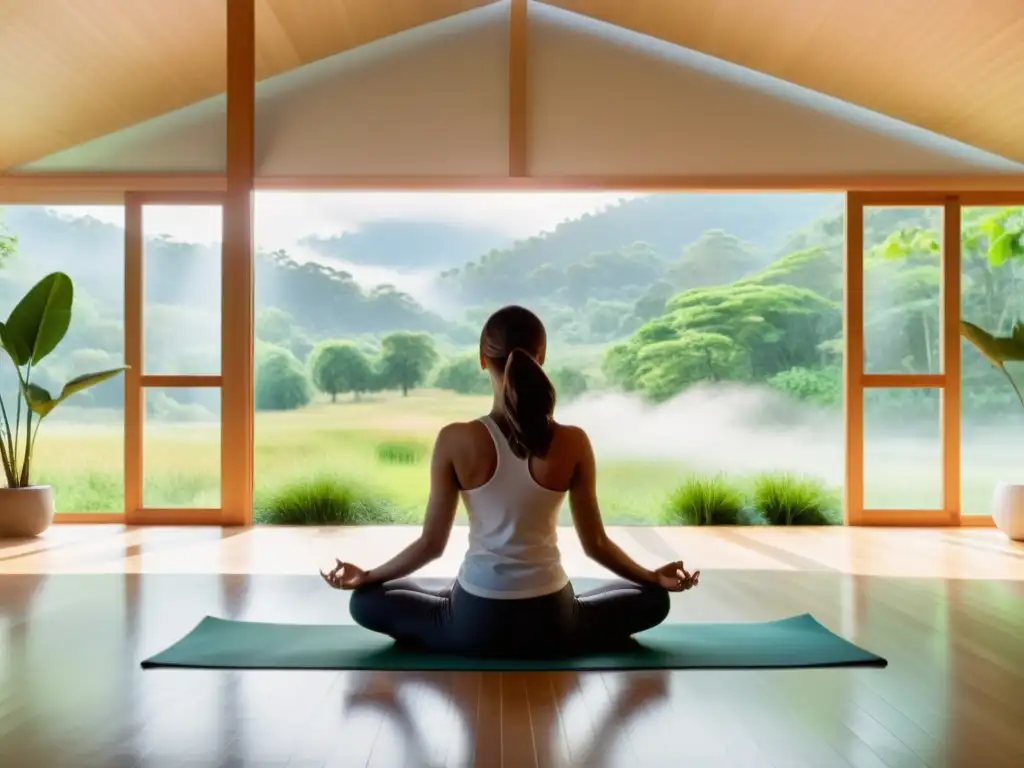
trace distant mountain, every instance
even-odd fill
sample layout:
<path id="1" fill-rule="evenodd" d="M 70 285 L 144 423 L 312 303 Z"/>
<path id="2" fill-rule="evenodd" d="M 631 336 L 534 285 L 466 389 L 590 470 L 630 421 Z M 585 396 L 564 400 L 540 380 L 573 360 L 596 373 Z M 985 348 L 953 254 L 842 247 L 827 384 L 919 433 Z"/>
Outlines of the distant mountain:
<path id="1" fill-rule="evenodd" d="M 711 231 L 722 231 L 751 249 L 754 267 L 767 265 L 782 252 L 790 233 L 809 227 L 816 219 L 841 209 L 841 200 L 834 194 L 658 194 L 624 201 L 600 211 L 563 222 L 552 231 L 515 242 L 511 247 L 491 250 L 458 269 L 446 270 L 441 283 L 453 300 L 470 305 L 546 297 L 567 289 L 577 289 L 576 302 L 594 294 L 591 288 L 601 283 L 615 295 L 615 285 L 639 287 L 637 280 L 649 283 L 679 264 L 685 250 Z M 621 297 L 630 299 L 637 290 L 633 288 Z M 596 297 L 611 298 L 603 288 Z"/>
<path id="2" fill-rule="evenodd" d="M 640 241 L 648 243 L 668 258 L 678 258 L 683 247 L 694 242 L 707 230 L 723 230 L 775 256 L 791 231 L 805 226 L 818 217 L 842 209 L 842 196 L 826 194 L 774 194 L 758 193 L 742 194 L 722 193 L 718 194 L 664 193 L 626 200 L 598 212 L 563 222 L 554 231 L 524 242 L 542 241 L 546 256 L 575 261 L 591 253 L 617 249 Z M 554 260 L 549 258 L 538 258 L 538 264 Z"/>
<path id="3" fill-rule="evenodd" d="M 365 224 L 357 231 L 327 238 L 315 236 L 305 238 L 300 242 L 320 255 L 356 264 L 411 269 L 443 269 L 463 264 L 494 248 L 505 248 L 512 244 L 512 239 L 498 231 L 436 222 L 397 220 L 381 220 Z"/>
<path id="4" fill-rule="evenodd" d="M 393 330 L 428 330 L 442 333 L 448 323 L 427 311 L 412 298 L 390 286 L 365 287 L 356 283 L 351 273 L 314 263 L 299 263 L 283 251 L 256 253 L 256 307 L 275 306 L 289 314 L 315 339 L 336 335 L 387 332 Z M 7 229 L 18 237 L 17 254 L 0 289 L 11 294 L 8 300 L 28 285 L 23 281 L 54 271 L 65 271 L 74 279 L 77 295 L 107 307 L 123 307 L 124 229 L 89 217 L 70 217 L 40 206 L 17 206 L 3 210 Z M 221 284 L 220 259 L 215 247 L 160 238 L 147 238 L 144 255 L 145 293 L 147 306 L 174 307 L 184 312 L 197 311 L 219 313 Z"/>

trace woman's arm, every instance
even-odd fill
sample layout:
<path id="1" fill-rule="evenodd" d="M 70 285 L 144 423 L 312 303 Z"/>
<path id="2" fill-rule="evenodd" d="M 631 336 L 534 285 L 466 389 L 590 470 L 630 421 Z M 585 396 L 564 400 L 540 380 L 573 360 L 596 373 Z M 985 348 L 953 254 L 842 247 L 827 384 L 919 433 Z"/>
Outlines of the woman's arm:
<path id="1" fill-rule="evenodd" d="M 459 492 L 452 456 L 452 446 L 456 425 L 449 425 L 441 430 L 435 442 L 431 463 L 430 492 L 422 532 L 416 540 L 394 557 L 379 567 L 366 572 L 362 584 L 375 584 L 402 578 L 411 574 L 442 555 L 447 544 L 457 509 Z"/>
<path id="2" fill-rule="evenodd" d="M 586 432 L 572 427 L 578 461 L 569 490 L 569 499 L 572 518 L 583 548 L 587 556 L 622 578 L 641 584 L 662 585 L 658 574 L 639 565 L 608 537 L 602 521 L 597 499 L 596 486 L 596 468 L 593 450 Z"/>

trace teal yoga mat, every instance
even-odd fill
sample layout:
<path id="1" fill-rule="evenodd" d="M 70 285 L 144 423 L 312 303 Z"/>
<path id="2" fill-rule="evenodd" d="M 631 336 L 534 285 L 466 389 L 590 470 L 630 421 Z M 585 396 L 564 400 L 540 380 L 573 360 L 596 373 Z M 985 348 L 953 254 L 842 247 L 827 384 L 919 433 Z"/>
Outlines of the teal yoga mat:
<path id="1" fill-rule="evenodd" d="M 640 634 L 626 648 L 612 652 L 568 658 L 545 659 L 479 658 L 429 653 L 396 646 L 390 639 L 353 625 L 309 625 L 242 622 L 205 617 L 193 631 L 166 650 L 142 662 L 143 667 L 180 667 L 230 669 L 291 669 L 441 671 L 503 671 L 788 668 L 847 666 L 885 666 L 887 661 L 833 634 L 808 614 L 775 621 L 759 623 L 691 623 L 662 625 Z"/>

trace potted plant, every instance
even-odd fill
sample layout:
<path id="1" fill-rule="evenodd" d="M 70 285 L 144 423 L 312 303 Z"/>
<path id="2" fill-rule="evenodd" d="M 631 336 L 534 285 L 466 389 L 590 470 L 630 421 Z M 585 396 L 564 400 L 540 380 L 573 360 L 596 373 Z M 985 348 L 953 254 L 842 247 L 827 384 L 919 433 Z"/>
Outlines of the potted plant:
<path id="1" fill-rule="evenodd" d="M 961 335 L 975 347 L 988 361 L 1005 375 L 1013 388 L 1020 402 L 1024 407 L 1024 396 L 1006 367 L 1007 362 L 1024 361 L 1024 323 L 1015 323 L 1009 337 L 996 337 L 973 324 L 965 321 L 961 323 Z M 998 528 L 1014 541 L 1024 540 L 1024 484 L 1005 482 L 997 483 L 993 499 L 993 519 Z"/>
<path id="2" fill-rule="evenodd" d="M 68 382 L 56 396 L 31 381 L 33 371 L 62 341 L 70 325 L 74 293 L 72 280 L 64 273 L 56 272 L 46 276 L 29 291 L 11 312 L 5 324 L 0 322 L 0 345 L 14 365 L 18 382 L 17 396 L 6 403 L 0 393 L 0 450 L 6 487 L 0 487 L 0 537 L 29 537 L 38 535 L 47 529 L 53 519 L 54 505 L 52 490 L 49 486 L 32 485 L 33 456 L 39 426 L 55 407 L 72 395 L 117 375 L 125 370 L 125 366 L 109 370 L 81 375 Z"/>

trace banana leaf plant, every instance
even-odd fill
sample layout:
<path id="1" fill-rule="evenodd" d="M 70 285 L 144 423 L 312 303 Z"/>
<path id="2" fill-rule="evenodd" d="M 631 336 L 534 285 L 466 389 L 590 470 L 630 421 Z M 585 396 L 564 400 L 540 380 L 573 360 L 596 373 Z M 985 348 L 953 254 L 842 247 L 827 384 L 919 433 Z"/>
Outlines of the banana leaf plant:
<path id="1" fill-rule="evenodd" d="M 997 337 L 985 331 L 972 323 L 961 321 L 961 336 L 971 343 L 980 353 L 984 357 L 1004 374 L 1013 388 L 1020 402 L 1024 407 L 1024 398 L 1020 389 L 1006 367 L 1006 363 L 1011 362 L 1024 361 L 1024 323 L 1018 322 L 1013 326 L 1010 337 Z"/>
<path id="2" fill-rule="evenodd" d="M 962 246 L 965 251 L 979 251 L 993 269 L 1010 262 L 1024 260 L 1024 208 L 1012 207 L 990 212 L 985 211 L 962 222 Z M 1006 367 L 1007 363 L 1024 361 L 1024 321 L 1014 324 L 1008 336 L 997 336 L 970 322 L 962 321 L 960 325 L 960 335 L 974 346 L 984 358 L 1004 374 L 1024 407 L 1024 395 Z M 917 255 L 935 255 L 941 252 L 938 231 L 921 228 L 904 228 L 889 235 L 873 252 L 887 260 L 898 260 Z"/>
<path id="3" fill-rule="evenodd" d="M 31 487 L 33 456 L 37 434 L 42 421 L 61 403 L 76 393 L 112 378 L 126 370 L 126 366 L 78 376 L 67 382 L 56 396 L 32 381 L 33 370 L 63 341 L 70 325 L 74 295 L 73 283 L 65 273 L 55 272 L 46 276 L 27 293 L 11 312 L 5 324 L 0 322 L 0 345 L 14 365 L 18 381 L 18 393 L 10 411 L 0 392 L 0 451 L 7 488 Z"/>

